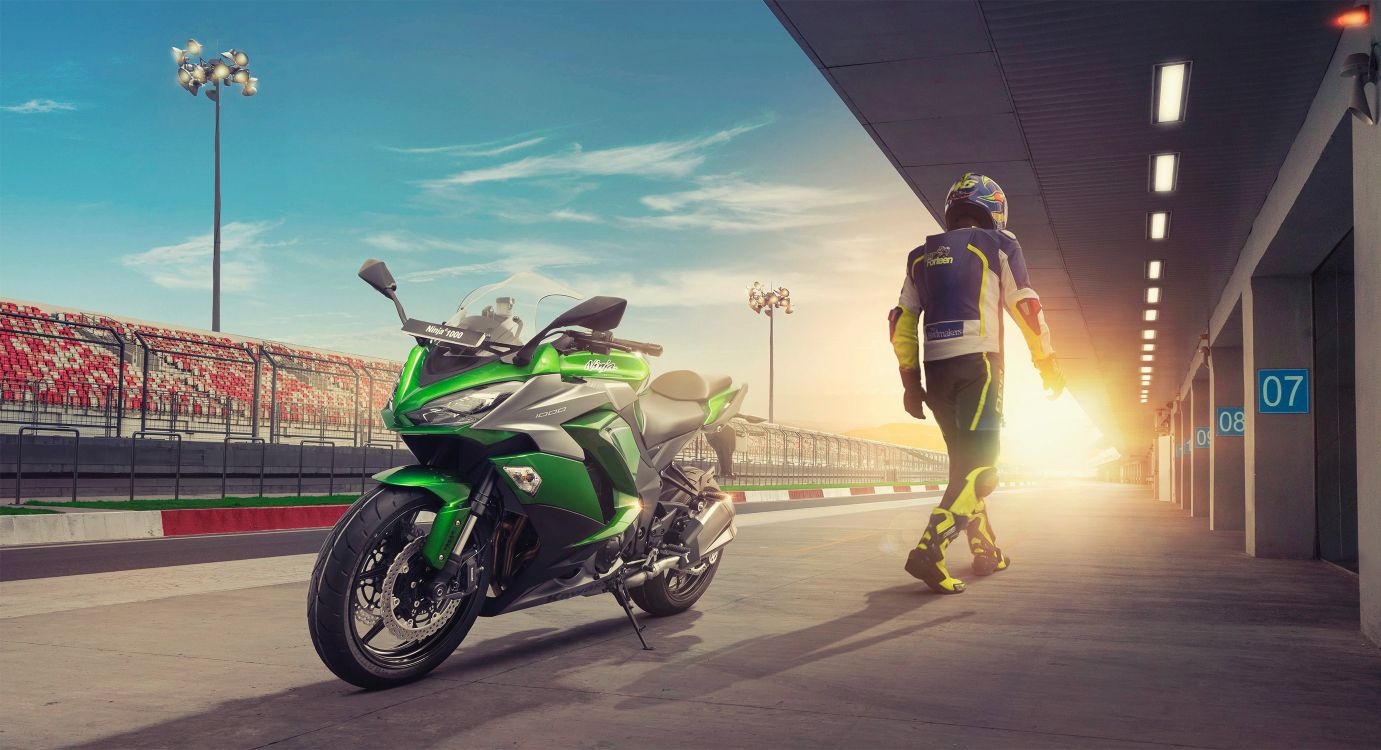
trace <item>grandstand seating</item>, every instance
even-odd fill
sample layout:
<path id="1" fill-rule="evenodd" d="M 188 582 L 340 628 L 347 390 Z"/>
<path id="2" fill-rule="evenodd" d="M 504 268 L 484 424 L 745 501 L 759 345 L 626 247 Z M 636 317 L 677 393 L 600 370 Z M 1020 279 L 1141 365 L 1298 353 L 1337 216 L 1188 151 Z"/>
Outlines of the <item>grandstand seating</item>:
<path id="1" fill-rule="evenodd" d="M 363 421 L 377 419 L 377 412 L 389 395 L 399 363 L 181 328 L 168 327 L 92 313 L 34 306 L 0 299 L 0 408 L 5 408 L 5 422 L 23 418 L 24 410 L 41 409 L 59 424 L 83 424 L 82 419 L 63 419 L 93 412 L 104 414 L 123 408 L 125 416 L 163 419 L 178 431 L 243 432 L 252 424 L 257 394 L 259 423 L 275 425 L 280 436 L 355 435 L 378 432 Z M 122 344 L 124 349 L 124 379 L 120 381 Z"/>

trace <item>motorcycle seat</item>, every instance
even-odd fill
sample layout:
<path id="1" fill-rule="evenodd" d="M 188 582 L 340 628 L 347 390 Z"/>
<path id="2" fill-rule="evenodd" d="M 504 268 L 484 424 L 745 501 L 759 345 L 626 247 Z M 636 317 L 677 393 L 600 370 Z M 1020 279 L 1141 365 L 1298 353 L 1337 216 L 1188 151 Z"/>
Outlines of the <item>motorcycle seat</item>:
<path id="1" fill-rule="evenodd" d="M 649 446 L 657 445 L 666 441 L 692 432 L 704 426 L 707 415 L 706 406 L 701 402 L 686 400 L 676 400 L 654 393 L 644 394 L 639 400 L 644 420 L 643 431 L 644 439 Z"/>
<path id="2" fill-rule="evenodd" d="M 653 393 L 675 401 L 692 401 L 705 402 L 712 396 L 725 390 L 731 385 L 732 379 L 728 376 L 703 374 L 688 370 L 676 370 L 666 372 L 652 381 L 650 388 Z"/>

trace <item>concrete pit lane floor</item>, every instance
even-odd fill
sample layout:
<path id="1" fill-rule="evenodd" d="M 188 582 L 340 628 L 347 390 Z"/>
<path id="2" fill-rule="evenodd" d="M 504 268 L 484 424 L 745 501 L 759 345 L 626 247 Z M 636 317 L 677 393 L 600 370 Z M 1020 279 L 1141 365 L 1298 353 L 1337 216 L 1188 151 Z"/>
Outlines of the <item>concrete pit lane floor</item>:
<path id="1" fill-rule="evenodd" d="M 573 748 L 1200 747 L 1303 748 L 1375 747 L 1381 732 L 1381 652 L 1358 633 L 1357 579 L 1322 562 L 1250 559 L 1241 553 L 1241 533 L 1214 533 L 1136 487 L 1086 483 L 1002 491 L 989 502 L 994 526 L 1015 565 L 991 578 L 972 577 L 962 538 L 951 548 L 952 570 L 971 584 L 963 596 L 933 596 L 900 569 L 924 523 L 934 498 L 747 515 L 713 585 L 696 609 L 676 617 L 645 620 L 652 651 L 644 652 L 611 596 L 578 599 L 480 621 L 459 650 L 428 679 L 391 691 L 363 692 L 335 679 L 319 662 L 305 630 L 305 594 L 311 554 L 4 582 L 0 592 L 0 747 L 379 748 Z"/>

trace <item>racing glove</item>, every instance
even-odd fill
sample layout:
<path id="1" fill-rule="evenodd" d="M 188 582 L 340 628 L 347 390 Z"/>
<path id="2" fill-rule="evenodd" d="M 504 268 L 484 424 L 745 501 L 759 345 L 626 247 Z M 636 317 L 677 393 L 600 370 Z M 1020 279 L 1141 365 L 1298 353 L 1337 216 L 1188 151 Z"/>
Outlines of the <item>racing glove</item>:
<path id="1" fill-rule="evenodd" d="M 921 382 L 919 370 L 900 368 L 900 373 L 904 389 L 904 407 L 908 414 L 917 419 L 922 420 L 926 419 L 923 407 L 926 399 L 926 392 Z"/>
<path id="2" fill-rule="evenodd" d="M 1052 400 L 1058 399 L 1065 389 L 1066 379 L 1053 353 L 1051 356 L 1038 360 L 1034 363 L 1040 375 L 1042 382 L 1042 387 L 1048 392 L 1047 399 Z"/>

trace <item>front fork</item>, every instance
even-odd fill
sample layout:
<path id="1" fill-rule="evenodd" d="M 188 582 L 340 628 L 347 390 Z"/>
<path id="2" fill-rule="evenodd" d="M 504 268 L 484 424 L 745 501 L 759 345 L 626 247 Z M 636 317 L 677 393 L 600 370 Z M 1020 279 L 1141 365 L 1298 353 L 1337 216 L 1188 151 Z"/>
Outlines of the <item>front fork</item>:
<path id="1" fill-rule="evenodd" d="M 429 564 L 438 569 L 428 582 L 438 598 L 466 596 L 473 592 L 478 580 L 480 549 L 469 555 L 461 555 L 473 534 L 479 519 L 487 513 L 494 489 L 494 474 L 488 473 L 470 497 L 466 506 L 463 500 L 445 504 L 438 513 L 426 545 L 435 547 L 435 552 L 424 546 Z M 452 591 L 452 582 L 462 583 L 457 590 Z"/>

